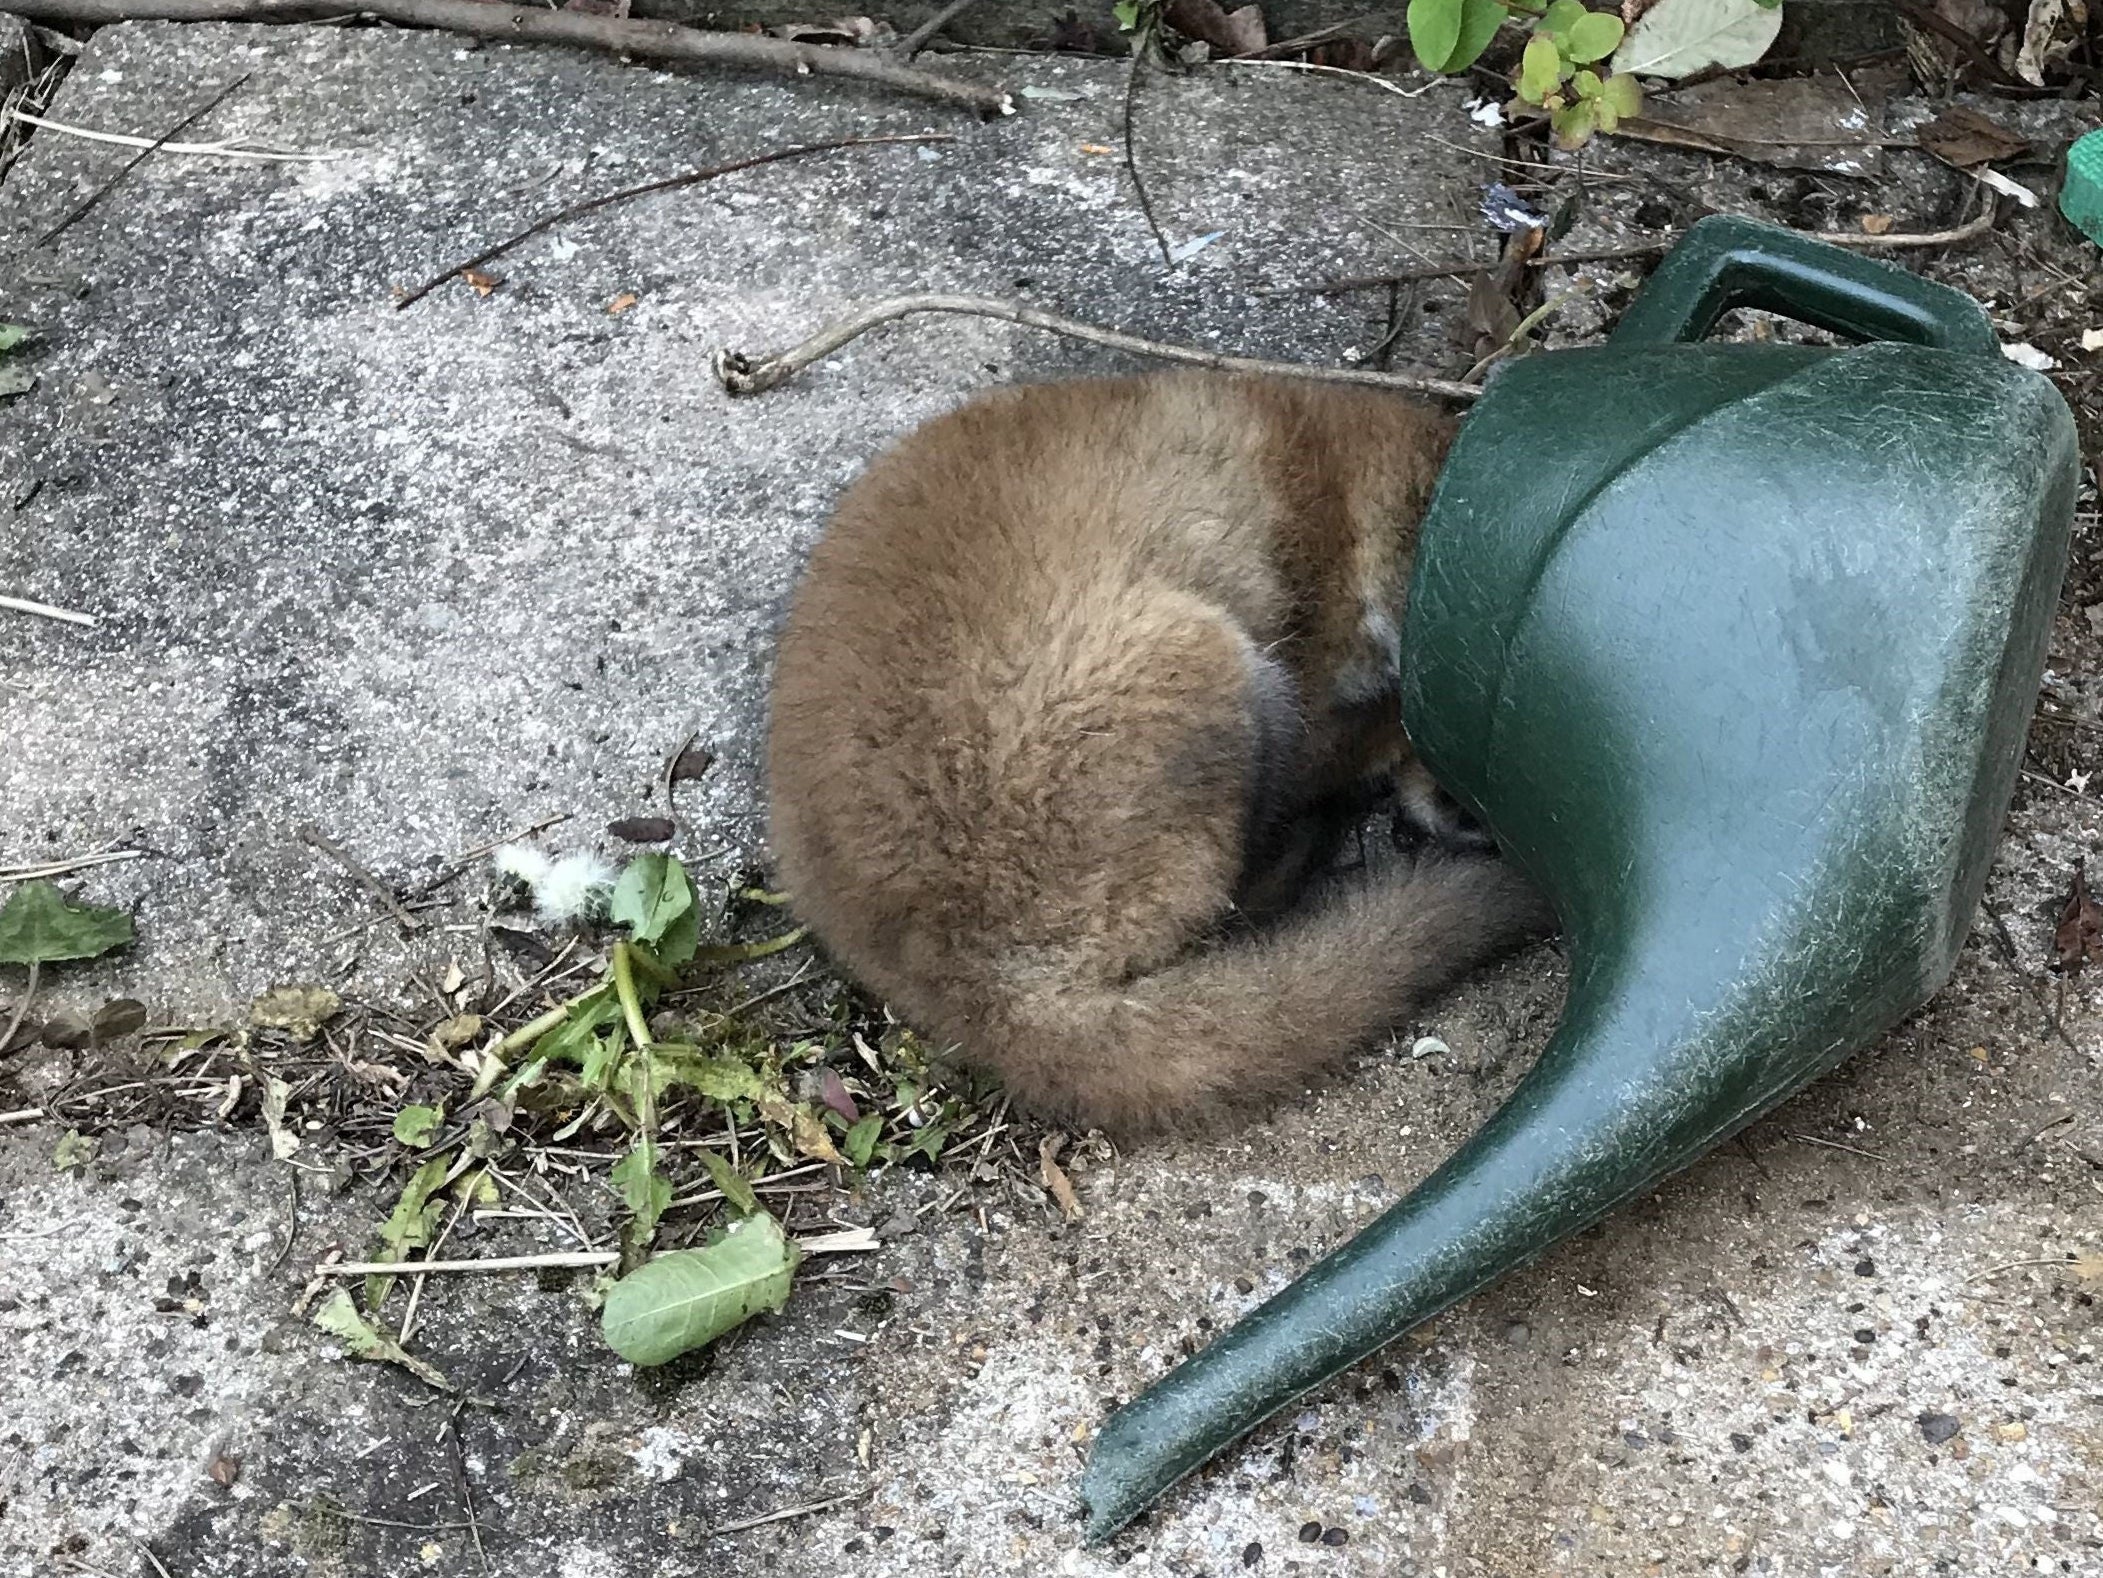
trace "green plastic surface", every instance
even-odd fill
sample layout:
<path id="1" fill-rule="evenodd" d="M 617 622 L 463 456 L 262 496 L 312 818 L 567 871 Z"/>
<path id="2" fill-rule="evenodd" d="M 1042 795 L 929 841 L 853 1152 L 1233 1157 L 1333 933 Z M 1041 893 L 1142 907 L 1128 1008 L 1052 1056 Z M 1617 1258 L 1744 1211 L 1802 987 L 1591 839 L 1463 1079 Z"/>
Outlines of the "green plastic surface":
<path id="1" fill-rule="evenodd" d="M 2103 245 L 2103 130 L 2096 130 L 2078 139 L 2068 151 L 2059 204 L 2065 217 L 2093 241 Z"/>
<path id="2" fill-rule="evenodd" d="M 1399 1205 L 1105 1423 L 1082 1485 L 1093 1540 L 1107 1537 L 1179 1479 L 1280 1407 L 1686 1164 L 1887 1029 L 1941 986 L 1963 946 L 2012 791 L 2064 567 L 2078 473 L 2072 416 L 2048 381 L 2006 362 L 1975 303 L 1917 277 L 1741 220 L 1704 220 L 1667 260 L 1606 346 L 1528 358 L 1500 377 L 1464 425 L 1424 527 L 1404 631 L 1405 722 L 1424 759 L 1556 904 L 1572 963 L 1566 1013 L 1534 1070 L 1477 1135 Z M 1904 337 L 1851 350 L 1688 343 L 1739 304 L 1766 306 L 1852 335 Z"/>

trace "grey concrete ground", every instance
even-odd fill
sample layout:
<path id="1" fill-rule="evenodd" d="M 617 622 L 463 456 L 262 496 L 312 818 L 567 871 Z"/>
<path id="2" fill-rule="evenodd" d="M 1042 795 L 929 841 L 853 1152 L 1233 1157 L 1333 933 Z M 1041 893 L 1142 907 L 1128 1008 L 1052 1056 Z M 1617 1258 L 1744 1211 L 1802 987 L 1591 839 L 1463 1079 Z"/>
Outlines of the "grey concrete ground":
<path id="1" fill-rule="evenodd" d="M 312 819 L 390 880 L 413 886 L 462 849 L 562 810 L 568 843 L 649 801 L 662 755 L 694 731 L 723 759 L 691 792 L 689 853 L 720 870 L 760 850 L 753 758 L 773 621 L 797 560 L 842 482 L 886 439 L 976 387 L 1118 363 L 998 325 L 943 320 L 891 328 L 770 398 L 731 404 L 706 372 L 715 347 L 776 345 L 859 297 L 928 287 L 1018 295 L 1159 336 L 1318 361 L 1369 350 L 1385 331 L 1385 300 L 1260 299 L 1250 287 L 1462 253 L 1494 145 L 1443 87 L 1415 100 L 1291 72 L 1237 68 L 1151 89 L 1141 104 L 1141 157 L 1169 240 L 1219 239 L 1165 276 L 1114 155 L 1122 76 L 1113 64 L 992 58 L 942 63 L 1041 91 L 991 127 L 827 84 L 674 78 L 606 63 L 394 32 L 132 26 L 98 34 L 52 113 L 68 124 L 154 133 L 243 71 L 250 82 L 196 131 L 348 156 L 298 165 L 153 158 L 48 249 L 26 245 L 115 170 L 112 149 L 45 133 L 0 188 L 5 314 L 37 329 L 34 391 L 0 408 L 0 590 L 96 613 L 94 631 L 0 614 L 0 864 L 134 840 L 158 854 L 87 879 L 90 897 L 137 906 L 141 944 L 124 962 L 61 976 L 56 998 L 134 993 L 163 1018 L 222 1016 L 272 980 L 325 977 L 381 999 L 466 944 L 435 926 L 410 950 L 294 831 Z M 1547 951 L 1472 984 L 1425 1019 L 1450 1052 L 1388 1051 L 1258 1125 L 1077 1165 L 1085 1219 L 1067 1226 L 1034 1191 L 893 1175 L 836 1205 L 887 1243 L 809 1276 L 785 1312 L 671 1372 L 638 1377 L 601 1347 L 579 1283 L 526 1277 L 434 1286 L 416 1348 L 496 1406 L 453 1411 L 399 1372 L 348 1365 L 290 1313 L 309 1264 L 330 1244 L 362 1247 L 386 1199 L 292 1182 L 251 1132 L 121 1132 L 78 1174 L 55 1171 L 50 1126 L 0 1128 L 0 1571 L 264 1575 L 416 1571 L 544 1575 L 1318 1571 L 1361 1575 L 2094 1573 L 2103 1567 L 2103 1395 L 2093 1367 L 2099 1287 L 2068 1255 L 2103 1250 L 2103 999 L 2041 978 L 2057 899 L 2100 822 L 2086 784 L 2103 697 L 2089 513 L 2053 659 L 2053 699 L 1990 891 L 2011 951 L 1982 924 L 1950 989 L 1907 1027 L 1700 1167 L 1271 1424 L 1104 1553 L 1078 1549 L 1072 1485 L 1100 1416 L 1403 1191 L 1490 1110 L 1553 1025 L 1560 980 Z M 399 313 L 389 294 L 568 200 L 758 148 L 846 134 L 931 129 L 956 143 L 836 154 L 603 213 L 503 259 L 486 300 L 458 283 Z M 1619 144 L 1600 150 L 1575 244 L 1612 244 L 1708 201 L 1806 222 L 1803 185 Z M 2085 260 L 2037 219 L 1958 273 L 2007 312 Z M 1414 296 L 1399 358 L 1454 369 L 1457 286 Z M 42 1051 L 0 1062 L 0 1109 L 41 1099 L 77 1065 Z M 1901 229 L 1945 222 L 1954 179 L 1915 171 L 1895 187 Z M 1629 284 L 1608 264 L 1559 332 L 1589 333 Z M 733 1533 L 711 1530 L 840 1497 L 835 1506 Z M 1842 186 L 1838 223 L 1892 197 Z"/>

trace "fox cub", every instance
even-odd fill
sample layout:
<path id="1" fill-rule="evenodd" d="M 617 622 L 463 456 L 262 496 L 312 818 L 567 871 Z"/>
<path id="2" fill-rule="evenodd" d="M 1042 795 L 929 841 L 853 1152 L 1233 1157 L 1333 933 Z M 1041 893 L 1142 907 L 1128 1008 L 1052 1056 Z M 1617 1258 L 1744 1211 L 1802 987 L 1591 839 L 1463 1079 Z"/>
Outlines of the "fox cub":
<path id="1" fill-rule="evenodd" d="M 780 642 L 769 739 L 771 839 L 792 903 L 836 957 L 915 1026 L 997 1073 L 1020 1104 L 1041 1114 L 1130 1135 L 1286 1091 L 1406 1016 L 1423 995 L 1546 928 L 1545 908 L 1509 867 L 1479 853 L 1391 859 L 1350 879 L 1324 870 L 1383 782 L 1401 784 L 1403 805 L 1443 820 L 1399 724 L 1397 627 L 1419 522 L 1454 429 L 1441 413 L 1391 396 L 1287 380 L 1177 375 L 1008 388 L 927 424 L 874 463 L 847 494 L 809 562 Z"/>

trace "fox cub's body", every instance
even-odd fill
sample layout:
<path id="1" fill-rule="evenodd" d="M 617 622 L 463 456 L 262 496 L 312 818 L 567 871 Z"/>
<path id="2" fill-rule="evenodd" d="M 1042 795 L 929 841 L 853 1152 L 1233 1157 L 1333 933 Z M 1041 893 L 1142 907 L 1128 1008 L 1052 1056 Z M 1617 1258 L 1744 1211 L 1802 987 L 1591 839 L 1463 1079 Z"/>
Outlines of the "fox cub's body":
<path id="1" fill-rule="evenodd" d="M 1540 928 L 1539 905 L 1504 865 L 1487 858 L 1434 858 L 1303 891 L 1377 780 L 1408 765 L 1397 698 L 1397 625 L 1419 520 L 1452 432 L 1443 415 L 1391 397 L 1300 383 L 1184 375 L 1007 389 L 926 425 L 876 462 L 846 495 L 797 592 L 779 652 L 770 740 L 771 836 L 794 905 L 838 958 L 920 1029 L 997 1071 L 1020 1102 L 1045 1114 L 1127 1130 L 1157 1126 L 1233 1099 L 1281 1091 L 1403 1017 L 1417 997 Z"/>

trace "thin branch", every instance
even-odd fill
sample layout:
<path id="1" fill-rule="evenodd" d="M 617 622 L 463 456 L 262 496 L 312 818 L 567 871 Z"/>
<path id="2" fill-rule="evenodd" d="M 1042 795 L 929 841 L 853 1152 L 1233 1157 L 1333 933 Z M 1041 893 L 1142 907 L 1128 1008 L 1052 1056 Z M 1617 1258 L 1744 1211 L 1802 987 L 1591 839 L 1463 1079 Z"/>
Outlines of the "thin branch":
<path id="1" fill-rule="evenodd" d="M 1162 256 L 1164 268 L 1174 267 L 1172 251 L 1158 222 L 1136 160 L 1133 129 L 1135 93 L 1140 73 L 1153 49 L 1153 35 L 1150 27 L 1134 38 L 1131 58 L 1124 86 L 1122 114 L 1122 148 L 1125 167 L 1134 189 L 1143 216 Z"/>
<path id="2" fill-rule="evenodd" d="M 144 149 L 168 155 L 223 158 L 240 161 L 305 163 L 338 161 L 352 156 L 345 150 L 304 151 L 255 146 L 232 140 L 209 143 L 184 143 L 89 129 L 50 119 L 15 107 L 6 112 L 13 120 L 60 135 L 97 143 Z"/>
<path id="3" fill-rule="evenodd" d="M 251 73 L 243 73 L 213 95 L 202 106 L 185 116 L 127 161 L 101 186 L 32 243 L 30 250 L 46 246 L 91 210 L 138 166 L 182 132 L 200 121 L 250 79 Z"/>
<path id="4" fill-rule="evenodd" d="M 1842 247 L 1878 248 L 1927 248 L 1945 246 L 1976 238 L 1990 229 L 1995 218 L 1995 204 L 1990 196 L 1978 215 L 1964 224 L 1951 229 L 1933 232 L 1898 232 L 1881 235 L 1855 232 L 1803 232 L 1811 239 Z"/>
<path id="5" fill-rule="evenodd" d="M 1435 264 L 1392 273 L 1348 277 L 1313 283 L 1258 288 L 1253 294 L 1268 297 L 1302 294 L 1339 294 L 1447 278 L 1464 278 L 1497 270 L 1502 259 L 1481 262 L 1458 261 L 1448 264 Z M 1628 246 L 1529 258 L 1528 267 L 1540 268 L 1558 264 L 1571 264 L 1653 256 L 1670 249 L 1675 237 Z"/>
<path id="6" fill-rule="evenodd" d="M 671 23 L 493 3 L 489 0 L 352 0 L 358 14 L 403 26 L 423 27 L 501 40 L 558 43 L 635 57 L 790 74 L 836 76 L 898 90 L 986 114 L 1011 114 L 1014 106 L 1006 91 L 923 71 L 881 51 L 816 46 L 762 35 L 698 30 Z M 140 20 L 264 22 L 304 22 L 343 14 L 342 0 L 8 0 L 11 11 L 34 20 L 100 23 Z"/>
<path id="7" fill-rule="evenodd" d="M 39 602 L 0 594 L 0 610 L 8 610 L 42 617 L 92 628 L 98 623 L 94 616 L 75 612 Z"/>
<path id="8" fill-rule="evenodd" d="M 719 381 L 734 395 L 756 394 L 773 389 L 872 329 L 888 322 L 921 313 L 954 313 L 999 319 L 1111 349 L 1178 363 L 1255 376 L 1286 376 L 1411 392 L 1461 402 L 1476 400 L 1482 390 L 1456 381 L 1418 374 L 1269 361 L 1223 355 L 1184 345 L 1155 341 L 1073 320 L 1021 304 L 985 297 L 930 294 L 889 298 L 870 303 L 785 350 L 755 357 L 726 348 L 717 352 L 713 365 Z"/>
<path id="9" fill-rule="evenodd" d="M 864 1490 L 828 1499 L 785 1508 L 763 1515 L 720 1525 L 704 1532 L 701 1538 L 710 1538 L 748 1530 L 816 1513 L 865 1498 L 871 1492 Z"/>
<path id="10" fill-rule="evenodd" d="M 30 1006 L 36 995 L 39 983 L 39 961 L 33 958 L 27 963 L 27 980 L 4 1032 L 0 1032 L 0 1055 L 5 1053 L 25 1020 Z"/>
<path id="11" fill-rule="evenodd" d="M 1254 293 L 1266 297 L 1300 294 L 1339 294 L 1440 278 L 1460 278 L 1494 271 L 1498 261 L 1484 262 L 1459 261 L 1376 275 L 1353 276 L 1315 283 L 1258 288 Z M 1946 246 L 1977 238 L 1991 228 L 1994 214 L 1990 201 L 1980 214 L 1956 228 L 1931 232 L 1900 232 L 1874 236 L 1865 232 L 1795 232 L 1803 237 L 1841 247 L 1906 249 Z M 1627 246 L 1538 257 L 1529 261 L 1530 268 L 1644 257 L 1668 251 L 1678 240 L 1677 233 L 1656 241 Z"/>
<path id="12" fill-rule="evenodd" d="M 297 831 L 303 841 L 332 858 L 361 885 L 374 895 L 405 935 L 416 932 L 421 924 L 418 918 L 403 907 L 395 893 L 352 856 L 344 847 L 321 832 L 319 828 L 310 823 L 300 825 Z"/>
<path id="13" fill-rule="evenodd" d="M 615 1251 L 572 1251 L 530 1255 L 445 1261 L 441 1260 L 393 1262 L 339 1262 L 313 1267 L 313 1275 L 326 1277 L 380 1275 L 419 1276 L 444 1273 L 489 1273 L 525 1270 L 599 1267 L 616 1263 L 620 1257 Z"/>
<path id="14" fill-rule="evenodd" d="M 19 882 L 54 879 L 99 866 L 143 858 L 153 852 L 143 849 L 116 849 L 61 859 L 42 864 L 0 868 L 0 882 Z"/>
<path id="15" fill-rule="evenodd" d="M 48 1116 L 44 1108 L 37 1107 L 0 1112 L 0 1126 L 33 1122 Z"/>
<path id="16" fill-rule="evenodd" d="M 496 245 L 453 266 L 395 299 L 396 310 L 404 309 L 453 278 L 490 262 L 530 239 L 558 225 L 603 208 L 638 197 L 699 184 L 727 174 L 759 166 L 847 148 L 902 143 L 953 142 L 951 134 L 900 134 L 849 138 L 777 150 L 616 191 L 569 206 L 538 221 Z"/>
<path id="17" fill-rule="evenodd" d="M 904 38 L 897 48 L 898 59 L 909 63 L 923 49 L 932 38 L 972 4 L 976 0 L 951 0 L 950 4 L 944 6 Z"/>

